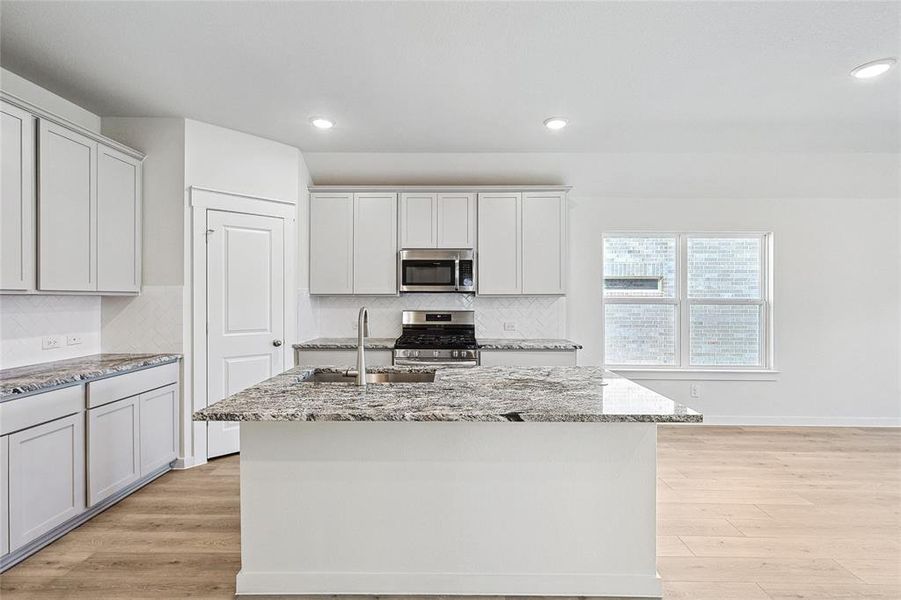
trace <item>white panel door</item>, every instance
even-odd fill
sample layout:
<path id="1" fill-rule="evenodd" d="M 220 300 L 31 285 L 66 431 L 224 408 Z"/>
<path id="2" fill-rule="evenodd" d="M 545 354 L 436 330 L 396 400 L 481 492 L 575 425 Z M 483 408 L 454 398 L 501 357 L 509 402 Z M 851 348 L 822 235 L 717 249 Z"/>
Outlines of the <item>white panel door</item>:
<path id="1" fill-rule="evenodd" d="M 88 506 L 93 506 L 134 482 L 140 477 L 139 412 L 138 395 L 90 409 L 87 414 L 88 465 L 87 488 Z"/>
<path id="2" fill-rule="evenodd" d="M 561 192 L 528 192 L 523 194 L 522 203 L 522 294 L 565 294 L 566 196 Z"/>
<path id="3" fill-rule="evenodd" d="M 397 295 L 397 193 L 362 193 L 354 195 L 354 281 L 353 290 L 354 294 L 389 295 Z"/>
<path id="4" fill-rule="evenodd" d="M 36 227 L 35 222 L 35 119 L 31 114 L 6 103 L 0 103 L 0 161 L 2 165 L 0 172 L 0 290 L 26 290 L 35 288 Z"/>
<path id="5" fill-rule="evenodd" d="M 8 485 L 9 481 L 9 465 L 8 461 L 9 447 L 9 435 L 0 437 L 0 556 L 7 554 L 9 550 L 9 512 L 8 508 L 9 489 Z"/>
<path id="6" fill-rule="evenodd" d="M 284 221 L 279 218 L 211 210 L 207 210 L 207 226 L 210 231 L 207 237 L 208 405 L 218 401 L 284 371 L 284 289 L 285 265 Z M 212 457 L 239 451 L 239 423 L 209 422 L 208 427 L 208 456 Z"/>
<path id="7" fill-rule="evenodd" d="M 97 200 L 96 191 L 97 143 L 86 137 L 54 124 L 41 120 L 40 125 L 39 156 L 38 219 L 38 251 L 38 289 L 53 291 L 93 291 L 97 289 L 96 266 L 96 248 Z"/>
<path id="8" fill-rule="evenodd" d="M 97 278 L 99 292 L 139 292 L 141 283 L 141 161 L 102 145 L 98 145 L 97 205 L 98 216 L 97 237 Z"/>
<path id="9" fill-rule="evenodd" d="M 476 199 L 475 194 L 445 193 L 437 195 L 437 248 L 474 248 L 476 241 Z"/>
<path id="10" fill-rule="evenodd" d="M 10 552 L 15 550 L 85 510 L 85 460 L 84 413 L 78 413 L 9 435 L 9 520 Z"/>
<path id="11" fill-rule="evenodd" d="M 141 394 L 139 398 L 140 410 L 140 456 L 141 460 L 140 475 L 144 476 L 168 464 L 177 457 L 178 434 L 177 436 L 179 395 L 177 383 Z"/>
<path id="12" fill-rule="evenodd" d="M 522 293 L 521 270 L 521 209 L 522 199 L 520 193 L 479 193 L 478 207 L 478 294 L 483 295 L 513 295 Z"/>
<path id="13" fill-rule="evenodd" d="M 354 203 L 353 194 L 329 193 L 327 194 L 312 194 L 310 198 L 310 294 L 353 294 L 354 250 Z"/>
<path id="14" fill-rule="evenodd" d="M 408 193 L 403 193 L 400 200 L 400 208 L 401 248 L 436 248 L 438 232 L 437 228 L 438 220 L 437 214 L 438 206 L 438 194 Z"/>

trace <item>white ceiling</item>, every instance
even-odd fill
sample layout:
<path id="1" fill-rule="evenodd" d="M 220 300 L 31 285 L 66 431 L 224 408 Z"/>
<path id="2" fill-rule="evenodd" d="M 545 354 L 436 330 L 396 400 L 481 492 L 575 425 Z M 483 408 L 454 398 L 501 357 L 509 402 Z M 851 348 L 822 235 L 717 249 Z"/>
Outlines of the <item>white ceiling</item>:
<path id="1" fill-rule="evenodd" d="M 550 152 L 899 151 L 899 68 L 877 80 L 857 81 L 847 75 L 854 66 L 880 57 L 901 55 L 901 2 L 749 2 L 441 3 L 27 2 L 3 0 L 0 61 L 4 67 L 104 116 L 184 116 L 276 139 L 308 151 L 445 152 L 534 151 Z M 565 114 L 571 126 L 556 134 L 543 129 L 543 118 Z M 311 129 L 307 118 L 320 114 L 334 119 L 338 126 L 327 132 Z"/>

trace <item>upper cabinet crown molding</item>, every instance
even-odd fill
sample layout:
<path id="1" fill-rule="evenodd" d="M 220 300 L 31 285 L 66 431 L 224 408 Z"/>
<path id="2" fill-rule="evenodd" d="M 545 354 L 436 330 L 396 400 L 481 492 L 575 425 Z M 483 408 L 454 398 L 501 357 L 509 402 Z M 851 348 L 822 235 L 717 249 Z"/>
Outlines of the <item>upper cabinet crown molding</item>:
<path id="1" fill-rule="evenodd" d="M 107 137 L 90 130 L 5 91 L 0 91 L 0 99 L 5 102 L 30 113 L 43 121 L 47 121 L 63 127 L 94 141 L 98 142 L 141 161 L 146 157 L 144 153 Z"/>

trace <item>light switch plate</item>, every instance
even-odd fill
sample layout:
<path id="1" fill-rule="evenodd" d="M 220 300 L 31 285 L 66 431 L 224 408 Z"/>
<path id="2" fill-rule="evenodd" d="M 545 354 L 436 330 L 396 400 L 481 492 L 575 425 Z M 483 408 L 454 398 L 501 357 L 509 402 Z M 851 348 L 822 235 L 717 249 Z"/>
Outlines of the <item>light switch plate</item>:
<path id="1" fill-rule="evenodd" d="M 690 384 L 690 397 L 693 398 L 700 398 L 700 391 L 699 384 L 693 383 L 694 384 Z"/>
<path id="2" fill-rule="evenodd" d="M 80 345 L 82 342 L 82 336 L 78 335 L 68 335 L 67 338 L 67 346 Z"/>
<path id="3" fill-rule="evenodd" d="M 42 339 L 42 349 L 46 350 L 51 349 L 59 348 L 61 345 L 61 341 L 60 336 L 51 335 L 49 336 L 44 336 Z"/>
<path id="4" fill-rule="evenodd" d="M 504 321 L 503 326 L 504 331 L 510 331 L 508 332 L 516 331 L 516 322 L 505 322 Z"/>

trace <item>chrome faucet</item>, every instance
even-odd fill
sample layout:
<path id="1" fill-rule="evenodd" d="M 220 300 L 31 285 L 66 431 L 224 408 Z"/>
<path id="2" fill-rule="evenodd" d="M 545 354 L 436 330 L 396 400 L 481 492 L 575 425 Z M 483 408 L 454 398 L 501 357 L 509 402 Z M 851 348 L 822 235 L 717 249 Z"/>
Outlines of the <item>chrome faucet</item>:
<path id="1" fill-rule="evenodd" d="M 358 342 L 357 351 L 356 378 L 355 382 L 357 386 L 361 386 L 365 387 L 367 385 L 366 376 L 365 353 L 365 338 L 369 336 L 368 311 L 365 306 L 360 308 L 358 319 Z"/>

